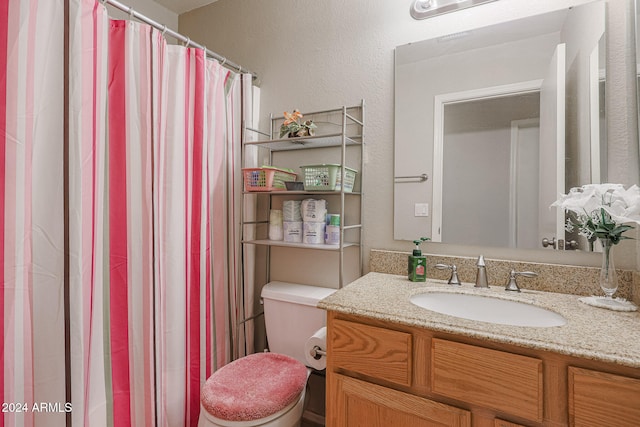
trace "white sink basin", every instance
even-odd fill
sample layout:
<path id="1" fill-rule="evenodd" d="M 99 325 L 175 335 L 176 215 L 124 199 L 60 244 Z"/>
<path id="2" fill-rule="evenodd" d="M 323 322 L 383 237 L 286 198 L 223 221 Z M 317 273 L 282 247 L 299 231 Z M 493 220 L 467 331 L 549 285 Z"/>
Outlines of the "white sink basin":
<path id="1" fill-rule="evenodd" d="M 439 292 L 430 292 L 415 295 L 410 298 L 411 303 L 431 311 L 465 319 L 506 325 L 536 327 L 546 327 L 561 326 L 566 324 L 566 319 L 558 313 L 531 304 L 502 299 L 493 297 L 470 294 Z"/>

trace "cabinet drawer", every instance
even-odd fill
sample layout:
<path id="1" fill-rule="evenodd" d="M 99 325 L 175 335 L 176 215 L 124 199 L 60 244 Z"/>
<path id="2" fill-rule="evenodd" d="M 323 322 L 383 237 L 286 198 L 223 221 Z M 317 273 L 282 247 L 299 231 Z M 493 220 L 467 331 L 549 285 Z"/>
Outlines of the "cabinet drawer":
<path id="1" fill-rule="evenodd" d="M 330 339 L 328 355 L 330 365 L 335 368 L 340 368 L 390 382 L 406 386 L 411 386 L 412 364 L 412 334 L 335 319 L 329 323 L 330 333 Z"/>
<path id="2" fill-rule="evenodd" d="M 431 378 L 433 392 L 467 402 L 506 412 L 530 420 L 541 422 L 543 418 L 543 394 L 542 361 L 534 358 L 433 338 L 432 343 Z"/>
<path id="3" fill-rule="evenodd" d="M 572 367 L 568 367 L 569 397 L 569 412 L 570 426 L 616 426 L 640 426 L 640 380 L 632 378 L 600 372 Z"/>

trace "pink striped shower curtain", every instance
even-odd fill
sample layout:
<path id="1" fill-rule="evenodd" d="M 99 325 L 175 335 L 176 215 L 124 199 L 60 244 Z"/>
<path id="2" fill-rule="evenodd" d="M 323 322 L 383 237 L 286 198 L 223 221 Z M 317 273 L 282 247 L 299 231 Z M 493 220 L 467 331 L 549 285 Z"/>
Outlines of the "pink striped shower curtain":
<path id="1" fill-rule="evenodd" d="M 3 332 L 1 344 L 0 397 L 4 411 L 0 413 L 0 426 L 64 426 L 65 414 L 44 408 L 45 412 L 40 411 L 40 403 L 62 404 L 61 410 L 65 411 L 65 344 L 63 300 L 64 296 L 64 208 L 63 204 L 64 106 L 63 63 L 64 47 L 64 13 L 63 0 L 22 1 L 2 0 L 0 4 L 0 276 L 0 322 Z"/>
<path id="2" fill-rule="evenodd" d="M 167 45 L 160 32 L 144 24 L 108 19 L 105 8 L 96 0 L 69 0 L 68 74 L 64 73 L 64 0 L 0 0 L 0 272 L 4 276 L 0 293 L 0 319 L 4 332 L 0 392 L 3 402 L 51 403 L 45 412 L 2 413 L 0 426 L 196 426 L 198 416 L 200 388 L 209 375 L 233 357 L 232 338 L 238 307 L 236 286 L 239 281 L 239 245 L 235 226 L 240 211 L 236 185 L 239 166 L 240 101 L 243 85 L 240 77 L 207 58 L 201 50 Z"/>

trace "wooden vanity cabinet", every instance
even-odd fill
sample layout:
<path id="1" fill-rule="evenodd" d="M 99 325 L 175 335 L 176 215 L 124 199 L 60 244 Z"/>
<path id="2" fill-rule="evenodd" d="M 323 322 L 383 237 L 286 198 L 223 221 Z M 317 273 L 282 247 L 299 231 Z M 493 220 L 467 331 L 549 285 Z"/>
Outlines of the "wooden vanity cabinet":
<path id="1" fill-rule="evenodd" d="M 543 415 L 543 394 L 542 361 L 538 359 L 437 338 L 432 338 L 431 371 L 431 389 L 434 393 L 481 406 L 503 411 L 523 418 L 541 422 Z"/>
<path id="2" fill-rule="evenodd" d="M 568 371 L 569 377 L 569 410 L 571 425 L 580 426 L 589 426 L 598 427 L 607 425 L 619 427 L 635 427 L 640 426 L 640 379 L 637 379 L 590 370 L 573 367 L 569 367 Z"/>
<path id="3" fill-rule="evenodd" d="M 331 421 L 326 425 L 345 427 L 385 427 L 396 426 L 429 427 L 435 426 L 450 427 L 471 427 L 471 412 L 411 394 L 339 374 L 333 374 L 331 390 L 326 394 L 332 397 L 332 414 Z"/>
<path id="4" fill-rule="evenodd" d="M 499 419 L 495 419 L 494 426 L 495 427 L 527 427 L 523 425 L 522 424 L 518 424 L 503 420 Z"/>
<path id="5" fill-rule="evenodd" d="M 329 311 L 327 318 L 327 405 L 326 426 L 331 427 L 397 427 L 448 426 L 499 427 L 568 426 L 640 426 L 640 370 L 626 367 L 478 339 Z"/>
<path id="6" fill-rule="evenodd" d="M 412 344 L 413 340 L 411 333 L 381 328 L 364 324 L 335 319 L 332 325 L 332 333 L 331 346 L 333 350 L 332 362 L 336 365 L 347 371 L 360 374 L 398 385 L 410 387 L 412 383 L 412 359 L 413 355 Z"/>

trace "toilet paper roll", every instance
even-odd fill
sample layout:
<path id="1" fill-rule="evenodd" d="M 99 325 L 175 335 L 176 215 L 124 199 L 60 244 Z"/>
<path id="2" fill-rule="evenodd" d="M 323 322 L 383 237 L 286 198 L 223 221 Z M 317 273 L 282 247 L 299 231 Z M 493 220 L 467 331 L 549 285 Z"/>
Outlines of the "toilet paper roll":
<path id="1" fill-rule="evenodd" d="M 326 220 L 327 209 L 327 205 L 326 200 L 322 199 L 317 200 L 313 199 L 306 199 L 301 201 L 301 210 L 302 218 L 304 222 L 320 222 L 324 223 Z"/>
<path id="2" fill-rule="evenodd" d="M 306 244 L 323 244 L 325 236 L 325 227 L 326 227 L 324 222 L 303 222 L 303 235 L 302 242 Z"/>
<path id="3" fill-rule="evenodd" d="M 285 242 L 297 243 L 301 243 L 303 238 L 303 226 L 301 221 L 283 221 L 284 239 Z"/>
<path id="4" fill-rule="evenodd" d="M 284 200 L 283 203 L 283 218 L 286 223 L 286 221 L 293 222 L 302 221 L 301 206 L 301 201 L 297 200 Z"/>
<path id="5" fill-rule="evenodd" d="M 326 356 L 321 356 L 315 353 L 315 348 L 318 347 L 321 351 L 326 351 L 326 327 L 322 327 L 313 334 L 306 342 L 304 348 L 305 357 L 308 365 L 310 367 L 317 370 L 324 370 L 326 367 Z"/>

